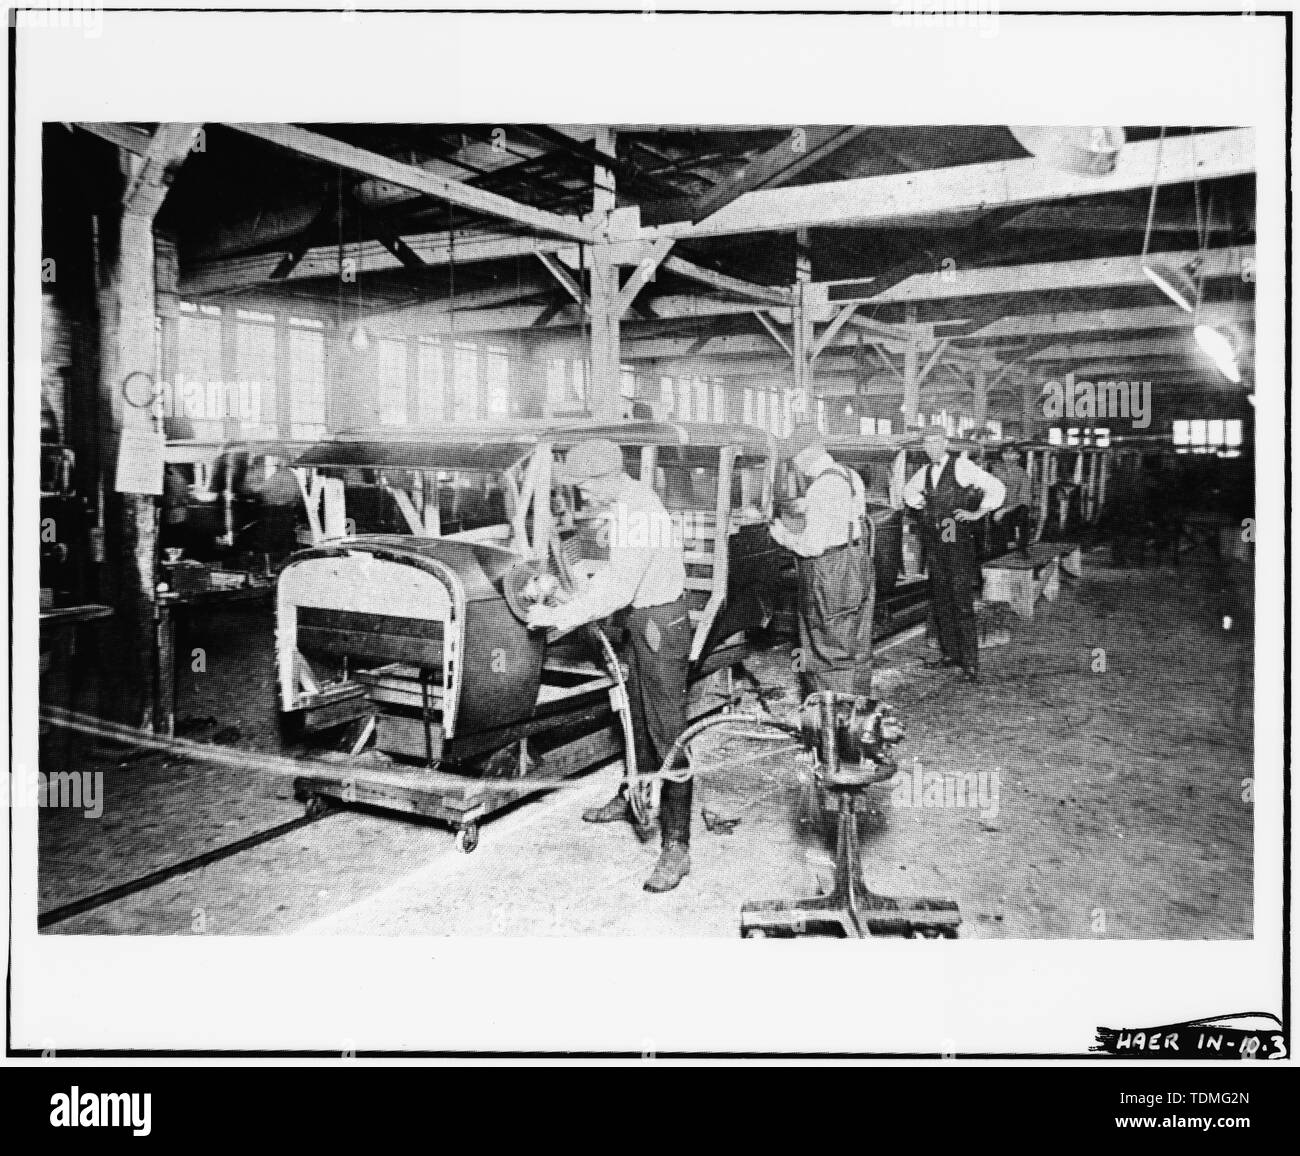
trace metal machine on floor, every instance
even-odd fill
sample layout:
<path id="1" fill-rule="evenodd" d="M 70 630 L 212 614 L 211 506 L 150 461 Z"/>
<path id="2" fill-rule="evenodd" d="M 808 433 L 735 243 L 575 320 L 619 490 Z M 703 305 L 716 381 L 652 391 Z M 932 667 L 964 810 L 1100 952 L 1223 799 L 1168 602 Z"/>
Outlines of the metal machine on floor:
<path id="1" fill-rule="evenodd" d="M 889 935 L 956 938 L 960 917 L 957 902 L 939 898 L 896 898 L 873 893 L 863 882 L 857 817 L 866 808 L 868 788 L 892 778 L 897 769 L 892 752 L 905 733 L 902 723 L 887 704 L 871 699 L 823 691 L 807 698 L 798 718 L 797 733 L 806 749 L 816 755 L 815 777 L 837 814 L 834 884 L 829 894 L 810 898 L 760 900 L 744 903 L 741 914 L 741 935 L 748 938 L 814 936 L 861 938 Z"/>

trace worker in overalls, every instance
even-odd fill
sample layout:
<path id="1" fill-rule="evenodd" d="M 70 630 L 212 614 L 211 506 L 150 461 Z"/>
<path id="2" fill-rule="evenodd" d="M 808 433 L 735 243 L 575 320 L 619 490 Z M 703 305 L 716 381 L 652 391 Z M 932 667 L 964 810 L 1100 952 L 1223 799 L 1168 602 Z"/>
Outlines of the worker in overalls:
<path id="1" fill-rule="evenodd" d="M 960 666 L 969 682 L 979 681 L 978 638 L 974 601 L 981 584 L 981 570 L 977 556 L 973 523 L 1002 504 L 1007 493 L 1002 482 L 963 456 L 951 455 L 946 434 L 941 429 L 925 435 L 924 446 L 928 461 L 904 486 L 904 504 L 920 513 L 921 532 L 925 543 L 932 604 L 944 666 Z"/>
<path id="2" fill-rule="evenodd" d="M 805 694 L 826 689 L 845 694 L 871 694 L 872 628 L 875 598 L 875 572 L 868 541 L 865 484 L 855 472 L 833 461 L 816 426 L 804 425 L 796 428 L 786 446 L 791 463 L 806 482 L 801 519 L 788 526 L 784 518 L 771 523 L 772 539 L 798 556 L 799 669 Z"/>
<path id="3" fill-rule="evenodd" d="M 569 601 L 556 606 L 534 605 L 527 614 L 529 627 L 569 630 L 629 607 L 628 693 L 639 774 L 654 774 L 687 724 L 687 680 L 692 631 L 685 594 L 685 567 L 682 540 L 660 499 L 649 485 L 625 474 L 621 449 L 609 440 L 593 439 L 576 444 L 553 472 L 556 483 L 576 485 L 586 501 L 602 511 L 601 538 L 609 543 L 609 564 Z M 689 849 L 693 784 L 689 779 L 683 782 L 663 780 L 660 797 L 661 856 L 644 890 L 660 893 L 675 888 L 690 869 Z M 594 823 L 633 821 L 630 803 L 621 789 L 606 805 L 584 811 L 583 820 Z M 684 754 L 678 756 L 677 768 L 690 766 Z M 654 835 L 638 828 L 643 840 Z"/>

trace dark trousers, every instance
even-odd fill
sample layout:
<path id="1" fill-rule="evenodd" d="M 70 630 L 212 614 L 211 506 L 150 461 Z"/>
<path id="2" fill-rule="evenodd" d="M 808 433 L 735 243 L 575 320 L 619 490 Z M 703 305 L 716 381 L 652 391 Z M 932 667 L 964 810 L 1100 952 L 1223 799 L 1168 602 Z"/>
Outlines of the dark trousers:
<path id="1" fill-rule="evenodd" d="M 974 607 L 975 589 L 980 580 L 980 568 L 976 559 L 973 539 L 966 525 L 958 524 L 955 541 L 943 542 L 941 531 L 932 531 L 927 550 L 931 598 L 940 647 L 944 656 L 973 674 L 978 672 L 978 634 Z"/>
<path id="2" fill-rule="evenodd" d="M 818 557 L 798 559 L 800 672 L 805 694 L 828 689 L 842 694 L 869 693 L 872 650 L 871 629 L 875 596 L 874 570 L 869 552 L 861 542 L 835 548 Z M 858 690 L 865 678 L 867 692 Z"/>
<path id="3" fill-rule="evenodd" d="M 867 590 L 862 606 L 857 635 L 857 649 L 855 653 L 853 694 L 870 697 L 872 693 L 874 646 L 873 634 L 876 597 L 876 578 L 874 560 L 867 552 L 864 559 Z"/>
<path id="4" fill-rule="evenodd" d="M 692 631 L 685 597 L 672 603 L 648 608 L 632 608 L 627 621 L 630 633 L 628 694 L 635 742 L 638 774 L 652 774 L 658 771 L 674 743 L 687 726 L 687 679 Z M 660 797 L 660 823 L 664 839 L 689 843 L 693 794 L 693 781 L 681 783 L 663 780 Z M 676 767 L 689 765 L 684 753 L 677 758 Z"/>
<path id="5" fill-rule="evenodd" d="M 1026 551 L 1029 545 L 1030 533 L 1030 512 L 1027 506 L 1021 505 L 1004 514 L 998 522 L 989 518 L 992 541 L 991 556 L 997 557 L 1014 549 Z"/>

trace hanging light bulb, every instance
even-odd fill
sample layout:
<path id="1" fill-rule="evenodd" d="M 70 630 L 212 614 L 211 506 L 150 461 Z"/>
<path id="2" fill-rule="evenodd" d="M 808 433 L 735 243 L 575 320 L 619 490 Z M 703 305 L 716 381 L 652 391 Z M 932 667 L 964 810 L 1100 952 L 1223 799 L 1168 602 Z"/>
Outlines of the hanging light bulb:
<path id="1" fill-rule="evenodd" d="M 358 324 L 353 330 L 350 336 L 350 343 L 353 349 L 358 352 L 363 352 L 369 348 L 370 344 L 370 338 L 363 324 Z"/>
<path id="2" fill-rule="evenodd" d="M 1233 344 L 1222 330 L 1214 326 L 1202 323 L 1196 325 L 1194 331 L 1195 338 L 1202 351 L 1212 360 L 1221 373 L 1235 384 L 1242 381 Z"/>

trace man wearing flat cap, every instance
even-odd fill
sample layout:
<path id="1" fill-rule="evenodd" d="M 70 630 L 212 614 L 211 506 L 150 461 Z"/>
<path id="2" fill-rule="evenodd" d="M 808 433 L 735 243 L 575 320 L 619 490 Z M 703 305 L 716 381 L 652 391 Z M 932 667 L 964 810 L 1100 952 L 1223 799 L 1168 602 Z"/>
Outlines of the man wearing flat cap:
<path id="1" fill-rule="evenodd" d="M 869 551 L 865 485 L 856 473 L 835 462 L 826 449 L 823 436 L 811 423 L 796 427 L 787 442 L 785 453 L 806 484 L 802 529 L 794 529 L 779 520 L 771 524 L 772 539 L 798 556 L 798 615 L 804 692 L 829 690 L 845 694 L 870 694 L 875 586 L 874 562 Z"/>
<path id="2" fill-rule="evenodd" d="M 654 774 L 687 724 L 687 679 L 692 632 L 685 595 L 685 567 L 682 543 L 662 502 L 650 486 L 625 473 L 621 448 L 606 439 L 590 439 L 574 446 L 552 474 L 556 483 L 576 485 L 589 503 L 602 510 L 601 536 L 609 543 L 609 564 L 568 602 L 557 606 L 536 605 L 529 610 L 529 627 L 570 630 L 628 607 L 630 639 L 628 691 L 639 774 Z M 671 891 L 690 870 L 689 849 L 693 783 L 663 780 L 660 797 L 661 857 L 644 887 L 651 892 Z M 630 803 L 621 789 L 606 805 L 583 812 L 587 822 L 631 821 Z M 683 753 L 677 765 L 689 766 Z"/>

